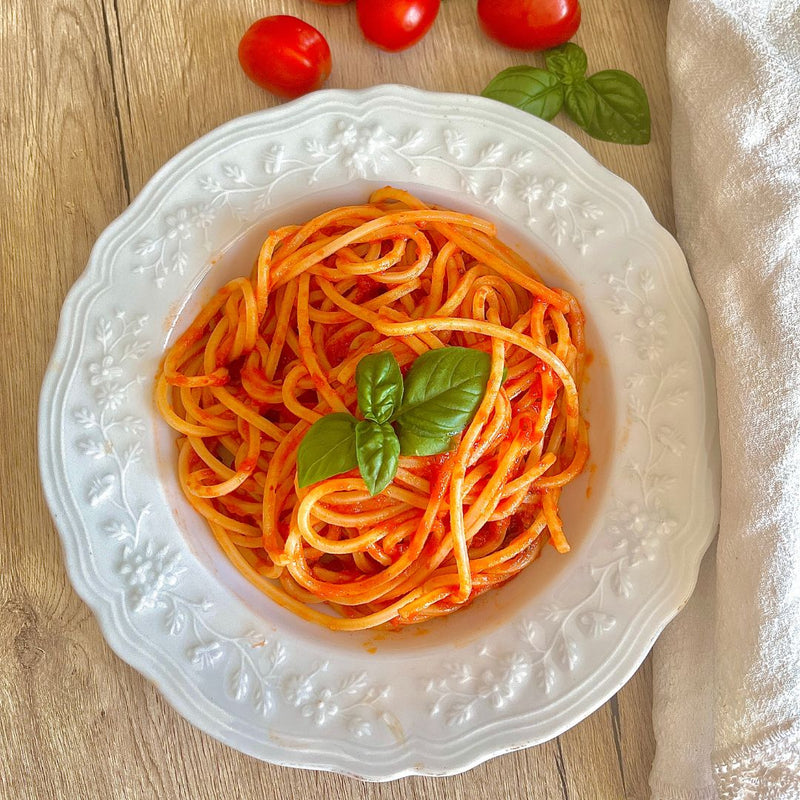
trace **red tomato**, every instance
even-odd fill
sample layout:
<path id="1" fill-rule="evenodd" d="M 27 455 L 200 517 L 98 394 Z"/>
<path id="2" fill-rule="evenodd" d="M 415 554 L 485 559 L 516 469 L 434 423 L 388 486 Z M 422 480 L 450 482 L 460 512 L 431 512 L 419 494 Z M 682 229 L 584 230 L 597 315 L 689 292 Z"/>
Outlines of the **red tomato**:
<path id="1" fill-rule="evenodd" d="M 477 11 L 482 28 L 488 36 L 509 47 L 530 50 L 548 49 L 564 43 L 570 39 L 578 29 L 581 18 L 581 10 L 578 0 L 478 0 Z"/>
<path id="2" fill-rule="evenodd" d="M 238 57 L 243 70 L 250 79 L 263 88 L 280 96 L 292 98 L 319 88 L 329 76 L 331 69 L 331 55 L 328 43 L 319 31 L 304 21 L 289 15 L 278 15 L 259 19 L 246 31 L 239 44 Z"/>
<path id="3" fill-rule="evenodd" d="M 370 42 L 383 49 L 392 52 L 398 51 L 411 47 L 423 38 L 433 24 L 440 8 L 440 0 L 356 0 L 356 9 L 358 21 L 365 38 Z"/>

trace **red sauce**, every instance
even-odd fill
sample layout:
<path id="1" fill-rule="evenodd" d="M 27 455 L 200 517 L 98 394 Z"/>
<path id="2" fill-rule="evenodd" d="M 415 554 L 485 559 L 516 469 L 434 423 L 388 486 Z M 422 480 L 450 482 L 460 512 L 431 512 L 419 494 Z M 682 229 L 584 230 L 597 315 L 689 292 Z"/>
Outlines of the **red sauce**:
<path id="1" fill-rule="evenodd" d="M 435 481 L 439 477 L 442 465 L 447 461 L 449 453 L 442 453 L 427 457 L 424 466 L 419 470 L 420 476 L 425 478 L 430 481 Z"/>
<path id="2" fill-rule="evenodd" d="M 470 543 L 470 547 L 475 548 L 480 548 L 484 546 L 489 538 L 490 533 L 485 526 L 478 531 L 472 539 Z"/>
<path id="3" fill-rule="evenodd" d="M 244 355 L 238 358 L 233 360 L 226 365 L 228 372 L 230 381 L 239 384 L 241 381 L 241 376 L 242 370 L 245 364 L 246 356 Z"/>
<path id="4" fill-rule="evenodd" d="M 314 372 L 310 374 L 310 376 L 315 388 L 319 391 L 323 390 L 326 386 L 326 382 L 323 377 L 318 374 Z"/>
<path id="5" fill-rule="evenodd" d="M 517 418 L 514 425 L 515 431 L 514 435 L 519 437 L 524 443 L 529 444 L 535 443 L 540 437 L 536 430 L 536 418 L 528 413 L 522 413 Z"/>
<path id="6" fill-rule="evenodd" d="M 470 547 L 478 549 L 487 544 L 487 542 L 498 537 L 504 537 L 511 523 L 510 518 L 506 518 L 496 521 L 491 521 L 482 527 L 470 542 Z"/>
<path id="7" fill-rule="evenodd" d="M 288 346 L 284 345 L 278 360 L 276 372 L 279 374 L 284 374 L 284 371 L 288 364 L 295 360 L 297 357 L 293 351 Z"/>
<path id="8" fill-rule="evenodd" d="M 493 535 L 505 535 L 510 525 L 510 519 L 507 517 L 503 519 L 489 522 L 489 529 Z"/>
<path id="9" fill-rule="evenodd" d="M 430 477 L 431 496 L 439 499 L 443 498 L 447 488 L 448 482 L 448 478 L 452 471 L 449 467 L 449 460 L 452 454 L 448 453 L 442 454 L 430 457 L 432 464 L 435 468 Z"/>
<path id="10" fill-rule="evenodd" d="M 375 297 L 379 294 L 383 292 L 383 286 L 377 283 L 370 276 L 359 276 L 357 280 L 356 291 L 350 299 L 354 304 L 361 304 Z"/>
<path id="11" fill-rule="evenodd" d="M 397 543 L 390 555 L 393 561 L 397 561 L 408 549 L 408 542 L 404 539 Z"/>
<path id="12" fill-rule="evenodd" d="M 350 336 L 335 336 L 326 344 L 325 348 L 326 354 L 332 365 L 337 365 L 343 361 L 349 354 L 352 343 L 357 333 L 353 332 Z"/>

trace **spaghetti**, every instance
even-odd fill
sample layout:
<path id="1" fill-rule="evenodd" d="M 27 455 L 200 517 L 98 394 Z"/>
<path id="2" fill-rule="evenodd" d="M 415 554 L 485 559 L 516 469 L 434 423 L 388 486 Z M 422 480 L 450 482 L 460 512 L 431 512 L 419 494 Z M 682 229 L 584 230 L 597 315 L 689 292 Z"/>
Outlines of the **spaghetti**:
<path id="1" fill-rule="evenodd" d="M 548 540 L 561 553 L 569 551 L 558 509 L 561 489 L 579 474 L 589 454 L 578 394 L 584 362 L 583 316 L 577 301 L 564 290 L 546 287 L 523 259 L 495 237 L 494 225 L 472 216 L 429 206 L 406 192 L 386 187 L 372 194 L 368 204 L 333 209 L 302 225 L 288 225 L 268 234 L 250 277 L 235 278 L 218 291 L 165 356 L 157 379 L 156 403 L 166 422 L 179 433 L 178 479 L 189 502 L 206 519 L 220 547 L 241 573 L 274 601 L 306 619 L 339 631 L 403 625 L 449 614 L 513 577 L 537 557 Z M 432 456 L 401 456 L 395 478 L 382 493 L 370 497 L 357 468 L 302 489 L 296 485 L 296 451 L 310 426 L 328 412 L 356 412 L 355 369 L 364 355 L 390 350 L 404 373 L 421 353 L 451 345 L 483 350 L 492 356 L 487 388 L 475 416 L 448 452 Z"/>

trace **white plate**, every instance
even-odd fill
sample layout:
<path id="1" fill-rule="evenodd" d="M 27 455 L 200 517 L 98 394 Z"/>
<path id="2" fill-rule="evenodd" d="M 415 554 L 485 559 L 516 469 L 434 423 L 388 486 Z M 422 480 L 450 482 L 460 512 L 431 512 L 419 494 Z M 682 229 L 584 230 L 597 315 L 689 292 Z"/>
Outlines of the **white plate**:
<path id="1" fill-rule="evenodd" d="M 232 747 L 272 762 L 383 780 L 409 774 L 447 774 L 464 770 L 492 756 L 547 740 L 589 715 L 627 680 L 694 587 L 699 561 L 716 528 L 718 469 L 711 358 L 704 314 L 679 247 L 654 219 L 640 196 L 555 127 L 488 99 L 384 86 L 358 92 L 328 91 L 228 123 L 192 144 L 159 171 L 126 211 L 99 237 L 86 270 L 65 301 L 56 345 L 42 389 L 39 426 L 40 460 L 45 492 L 61 536 L 71 581 L 96 614 L 106 638 L 120 656 L 154 681 L 182 716 Z M 183 501 L 174 474 L 173 434 L 157 419 L 152 400 L 153 376 L 165 347 L 213 289 L 235 274 L 248 271 L 267 228 L 366 197 L 370 189 L 387 184 L 408 188 L 424 198 L 491 218 L 507 242 L 525 254 L 544 253 L 552 262 L 544 277 L 575 292 L 586 311 L 592 363 L 586 393 L 593 465 L 561 501 L 573 553 L 560 557 L 551 549 L 517 579 L 453 617 L 394 634 L 327 632 L 276 608 L 227 564 L 203 523 Z"/>

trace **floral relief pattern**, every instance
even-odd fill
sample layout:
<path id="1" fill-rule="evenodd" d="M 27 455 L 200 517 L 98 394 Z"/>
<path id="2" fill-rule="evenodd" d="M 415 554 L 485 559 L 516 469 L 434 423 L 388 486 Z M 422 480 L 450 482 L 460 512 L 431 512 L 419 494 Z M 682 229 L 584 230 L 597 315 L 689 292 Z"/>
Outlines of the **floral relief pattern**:
<path id="1" fill-rule="evenodd" d="M 314 680 L 318 674 L 328 668 L 328 662 L 324 662 L 309 673 L 289 675 L 282 683 L 284 696 L 291 705 L 299 709 L 301 716 L 309 719 L 318 726 L 322 726 L 336 718 L 342 718 L 350 734 L 358 738 L 373 734 L 373 718 L 382 721 L 392 732 L 399 728 L 399 721 L 389 711 L 377 709 L 376 704 L 388 697 L 391 691 L 388 686 L 370 686 L 366 672 L 351 674 L 333 686 L 315 684 Z"/>
<path id="2" fill-rule="evenodd" d="M 533 176 L 524 176 L 517 181 L 518 197 L 528 205 L 528 226 L 534 230 L 538 222 L 543 221 L 547 232 L 557 245 L 567 241 L 571 242 L 582 255 L 588 251 L 592 239 L 602 236 L 605 232 L 599 222 L 603 215 L 602 209 L 590 200 L 575 200 L 571 198 L 567 184 L 550 177 L 541 180 Z"/>
<path id="3" fill-rule="evenodd" d="M 564 180 L 532 174 L 535 155 L 530 149 L 511 149 L 503 142 L 490 142 L 475 150 L 463 132 L 453 127 L 444 128 L 437 137 L 416 127 L 394 133 L 379 123 L 357 123 L 343 117 L 333 123 L 333 131 L 326 139 L 302 138 L 295 155 L 287 154 L 286 143 L 269 143 L 261 155 L 261 175 L 251 177 L 236 163 L 222 163 L 219 175 L 206 175 L 198 182 L 207 199 L 195 205 L 177 207 L 165 216 L 162 236 L 138 241 L 133 252 L 140 259 L 133 272 L 151 274 L 160 288 L 169 274 L 183 275 L 190 260 L 190 245 L 195 241 L 191 256 L 203 260 L 211 254 L 210 228 L 223 217 L 234 223 L 231 240 L 271 206 L 276 188 L 301 179 L 311 188 L 327 171 L 345 168 L 349 180 L 376 178 L 392 172 L 418 178 L 428 166 L 436 171 L 445 168 L 453 174 L 463 192 L 486 205 L 496 205 L 505 198 L 524 204 L 528 225 L 559 244 L 569 242 L 583 255 L 589 250 L 592 241 L 605 233 L 601 220 L 605 211 L 588 199 L 579 199 Z"/>
<path id="4" fill-rule="evenodd" d="M 495 709 L 500 709 L 513 699 L 519 690 L 529 680 L 531 665 L 529 659 L 522 652 L 510 652 L 496 654 L 486 647 L 479 650 L 480 664 L 454 663 L 445 664 L 442 670 L 443 677 L 429 679 L 425 690 L 436 698 L 430 709 L 431 716 L 442 716 L 447 726 L 457 726 L 469 721 L 478 705 L 485 702 Z"/>
<path id="5" fill-rule="evenodd" d="M 611 289 L 610 307 L 618 317 L 629 318 L 633 323 L 616 334 L 618 344 L 634 349 L 640 367 L 626 377 L 625 388 L 629 390 L 628 408 L 631 419 L 646 432 L 647 450 L 644 458 L 628 464 L 628 468 L 638 481 L 640 501 L 629 507 L 626 516 L 623 509 L 619 510 L 620 518 L 639 533 L 644 528 L 652 529 L 662 536 L 674 528 L 674 521 L 666 519 L 662 503 L 663 492 L 674 484 L 675 476 L 675 460 L 670 471 L 662 467 L 670 458 L 681 457 L 686 447 L 684 436 L 671 424 L 671 411 L 686 402 L 688 391 L 682 379 L 689 368 L 685 361 L 665 358 L 668 333 L 665 323 L 666 315 L 656 304 L 656 286 L 652 272 L 647 269 L 638 270 L 628 262 L 620 275 L 606 274 L 606 281 Z"/>
<path id="6" fill-rule="evenodd" d="M 85 433 L 76 441 L 77 449 L 83 455 L 102 462 L 103 466 L 90 480 L 85 494 L 90 506 L 95 507 L 108 500 L 136 520 L 147 511 L 132 508 L 125 485 L 128 472 L 141 456 L 141 446 L 136 439 L 144 431 L 144 423 L 140 417 L 118 413 L 129 389 L 144 380 L 134 368 L 132 377 L 125 381 L 126 370 L 141 358 L 150 344 L 139 337 L 148 319 L 147 314 L 133 317 L 123 310 L 117 310 L 111 319 L 101 317 L 94 327 L 94 340 L 100 351 L 96 358 L 88 363 L 86 370 L 89 386 L 93 387 L 95 408 L 82 407 L 74 411 L 74 420 Z M 121 450 L 114 446 L 114 440 L 120 431 L 129 437 L 129 443 Z"/>

